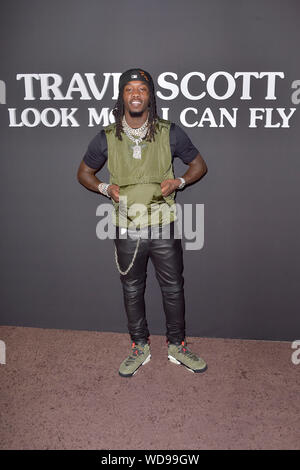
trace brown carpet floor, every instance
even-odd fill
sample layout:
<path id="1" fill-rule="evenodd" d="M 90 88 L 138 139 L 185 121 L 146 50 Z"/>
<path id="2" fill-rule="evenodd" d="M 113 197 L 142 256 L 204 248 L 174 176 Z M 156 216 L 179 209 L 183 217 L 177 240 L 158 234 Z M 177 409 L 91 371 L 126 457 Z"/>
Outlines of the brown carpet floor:
<path id="1" fill-rule="evenodd" d="M 6 342 L 6 364 L 0 364 L 1 393 L 0 397 L 1 427 L 0 435 L 1 449 L 145 449 L 149 450 L 228 449 L 300 449 L 300 402 L 299 397 L 300 367 L 291 362 L 291 342 L 279 342 L 187 337 L 188 347 L 206 360 L 209 369 L 201 374 L 193 374 L 183 367 L 168 361 L 165 337 L 150 335 L 152 359 L 131 378 L 123 378 L 118 375 L 119 364 L 130 352 L 129 334 L 109 333 L 2 326 L 0 330 L 0 339 Z"/>

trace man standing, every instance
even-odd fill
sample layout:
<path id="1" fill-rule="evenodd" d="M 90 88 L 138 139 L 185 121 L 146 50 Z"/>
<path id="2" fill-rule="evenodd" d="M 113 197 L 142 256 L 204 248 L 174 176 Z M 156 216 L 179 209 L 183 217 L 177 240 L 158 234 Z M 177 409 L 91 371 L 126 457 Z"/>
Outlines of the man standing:
<path id="1" fill-rule="evenodd" d="M 114 110 L 115 122 L 105 127 L 91 141 L 79 167 L 77 177 L 79 182 L 89 189 L 98 192 L 111 199 L 114 207 L 113 222 L 116 226 L 115 257 L 122 284 L 124 303 L 128 321 L 128 328 L 131 339 L 131 354 L 120 364 L 119 373 L 122 377 L 132 377 L 140 367 L 151 359 L 149 333 L 145 311 L 144 293 L 146 284 L 148 258 L 151 258 L 161 290 L 166 321 L 166 333 L 169 361 L 182 365 L 192 372 L 204 372 L 207 368 L 206 362 L 187 348 L 185 336 L 185 309 L 183 267 L 183 257 L 181 239 L 176 236 L 176 226 L 177 216 L 175 200 L 176 191 L 199 179 L 208 171 L 205 162 L 184 131 L 177 125 L 157 116 L 154 85 L 151 75 L 142 69 L 130 69 L 122 74 L 119 81 L 119 96 Z M 172 156 L 179 156 L 190 167 L 182 177 L 173 178 Z M 104 165 L 106 159 L 110 176 L 110 183 L 101 182 L 94 174 Z"/>

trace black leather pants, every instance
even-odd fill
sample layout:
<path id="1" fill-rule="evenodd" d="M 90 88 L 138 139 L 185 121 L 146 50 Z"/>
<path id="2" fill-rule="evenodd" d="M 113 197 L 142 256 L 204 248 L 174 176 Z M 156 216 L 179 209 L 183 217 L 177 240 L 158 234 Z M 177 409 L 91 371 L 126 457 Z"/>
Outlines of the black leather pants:
<path id="1" fill-rule="evenodd" d="M 128 329 L 132 342 L 147 342 L 150 335 L 146 319 L 144 295 L 146 283 L 148 258 L 151 258 L 162 295 L 163 304 L 166 320 L 166 339 L 171 343 L 181 343 L 185 338 L 185 310 L 183 264 L 183 254 L 181 238 L 174 238 L 174 221 L 169 225 L 170 233 L 170 238 L 162 239 L 165 229 L 159 228 L 155 231 L 158 238 L 152 238 L 151 227 L 145 229 L 149 237 L 140 239 L 137 255 L 131 268 L 128 273 L 124 275 L 120 274 L 123 291 L 124 304 L 128 320 Z M 133 257 L 137 242 L 137 238 L 133 239 L 127 234 L 127 238 L 122 238 L 121 231 L 117 226 L 115 243 L 119 264 L 121 271 L 126 271 Z"/>

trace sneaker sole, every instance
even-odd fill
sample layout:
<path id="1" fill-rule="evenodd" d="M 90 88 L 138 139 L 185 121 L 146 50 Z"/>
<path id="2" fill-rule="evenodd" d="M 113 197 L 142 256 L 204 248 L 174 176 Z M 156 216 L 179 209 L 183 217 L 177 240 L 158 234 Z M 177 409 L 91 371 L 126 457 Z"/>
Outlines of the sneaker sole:
<path id="1" fill-rule="evenodd" d="M 149 355 L 145 360 L 144 362 L 140 364 L 140 365 L 133 373 L 129 374 L 122 374 L 119 370 L 119 375 L 122 377 L 131 377 L 136 374 L 136 373 L 139 369 L 142 366 L 149 362 L 151 358 L 151 354 L 149 354 Z"/>
<path id="2" fill-rule="evenodd" d="M 170 355 L 168 355 L 168 358 L 170 362 L 180 365 L 184 366 L 187 370 L 193 373 L 201 373 L 206 371 L 207 369 L 207 365 L 203 368 L 202 369 L 194 370 L 190 368 L 181 362 L 177 360 L 177 359 Z"/>

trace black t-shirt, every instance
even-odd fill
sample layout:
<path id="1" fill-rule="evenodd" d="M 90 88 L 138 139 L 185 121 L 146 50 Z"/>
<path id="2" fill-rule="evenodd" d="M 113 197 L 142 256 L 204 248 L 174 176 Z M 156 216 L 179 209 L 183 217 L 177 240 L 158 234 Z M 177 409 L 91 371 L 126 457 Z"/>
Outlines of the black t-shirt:
<path id="1" fill-rule="evenodd" d="M 190 139 L 183 129 L 174 123 L 171 123 L 170 132 L 170 142 L 172 161 L 174 157 L 178 157 L 186 164 L 190 163 L 195 158 L 199 152 L 197 148 L 192 143 Z M 103 166 L 107 159 L 107 141 L 104 129 L 101 129 L 91 141 L 83 158 L 85 164 L 94 169 L 98 169 Z"/>

